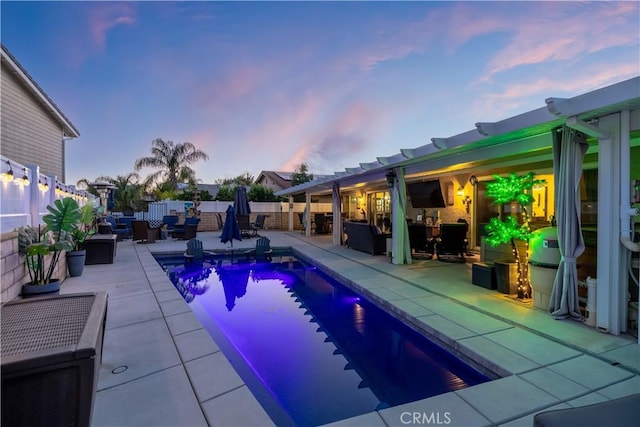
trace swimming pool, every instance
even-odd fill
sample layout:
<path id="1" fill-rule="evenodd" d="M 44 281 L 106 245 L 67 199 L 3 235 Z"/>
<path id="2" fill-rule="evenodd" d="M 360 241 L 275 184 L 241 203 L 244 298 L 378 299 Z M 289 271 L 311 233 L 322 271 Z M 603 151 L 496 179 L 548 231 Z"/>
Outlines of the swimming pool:
<path id="1" fill-rule="evenodd" d="M 282 256 L 269 263 L 231 263 L 227 260 L 213 266 L 206 265 L 202 268 L 186 268 L 179 264 L 181 258 L 157 258 L 194 312 L 213 337 L 277 425 L 319 425 L 451 391 L 488 381 L 484 376 L 312 266 L 288 256 Z"/>

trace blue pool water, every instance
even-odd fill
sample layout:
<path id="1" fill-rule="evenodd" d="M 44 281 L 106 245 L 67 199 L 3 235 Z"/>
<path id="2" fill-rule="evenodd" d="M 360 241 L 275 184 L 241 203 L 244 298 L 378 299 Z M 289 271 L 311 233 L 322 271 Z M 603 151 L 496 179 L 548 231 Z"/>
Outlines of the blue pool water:
<path id="1" fill-rule="evenodd" d="M 194 312 L 220 345 L 225 354 L 277 424 L 306 426 L 319 425 L 451 391 L 488 381 L 486 377 L 313 267 L 285 255 L 269 263 L 231 263 L 227 260 L 216 265 L 185 269 L 180 259 L 157 258 Z"/>

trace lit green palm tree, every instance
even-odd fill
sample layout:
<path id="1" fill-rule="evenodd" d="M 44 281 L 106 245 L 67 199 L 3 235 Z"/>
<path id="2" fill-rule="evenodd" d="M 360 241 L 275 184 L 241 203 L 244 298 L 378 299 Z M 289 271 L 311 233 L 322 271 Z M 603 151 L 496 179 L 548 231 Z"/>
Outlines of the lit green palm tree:
<path id="1" fill-rule="evenodd" d="M 192 143 L 188 142 L 180 143 L 176 144 L 172 141 L 165 141 L 160 138 L 156 138 L 152 143 L 151 156 L 137 159 L 135 163 L 135 170 L 138 171 L 144 167 L 151 167 L 159 170 L 153 173 L 147 178 L 146 182 L 151 183 L 169 183 L 169 188 L 173 191 L 177 190 L 177 184 L 184 181 L 195 182 L 195 171 L 189 166 L 200 160 L 208 160 L 208 155 L 202 151 L 197 149 Z"/>

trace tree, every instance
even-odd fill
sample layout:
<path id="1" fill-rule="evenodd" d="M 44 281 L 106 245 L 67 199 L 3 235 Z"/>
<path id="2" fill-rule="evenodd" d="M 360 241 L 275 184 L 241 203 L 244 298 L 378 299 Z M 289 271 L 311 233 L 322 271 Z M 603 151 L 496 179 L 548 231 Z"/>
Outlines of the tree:
<path id="1" fill-rule="evenodd" d="M 291 187 L 313 180 L 313 174 L 308 174 L 308 167 L 306 163 L 301 163 L 298 168 L 291 175 Z M 304 202 L 306 197 L 302 194 L 297 194 L 293 196 L 294 202 Z"/>
<path id="2" fill-rule="evenodd" d="M 149 167 L 159 169 L 148 177 L 146 183 L 168 183 L 168 189 L 175 192 L 178 188 L 177 183 L 186 181 L 195 182 L 195 171 L 189 166 L 200 160 L 208 160 L 208 155 L 202 151 L 197 149 L 194 145 L 189 142 L 180 143 L 176 144 L 172 141 L 165 141 L 160 138 L 156 138 L 152 143 L 151 156 L 137 159 L 135 163 L 135 170 L 138 171 L 144 167 Z"/>
<path id="3" fill-rule="evenodd" d="M 534 185 L 544 184 L 545 180 L 534 179 L 535 175 L 532 171 L 524 175 L 519 175 L 512 173 L 506 177 L 494 176 L 495 181 L 486 185 L 486 197 L 494 199 L 493 204 L 509 204 L 514 202 L 519 204 L 523 215 L 522 224 L 519 224 L 514 216 L 509 216 L 504 220 L 498 217 L 491 218 L 490 222 L 484 227 L 487 233 L 486 242 L 493 246 L 510 243 L 512 248 L 512 253 L 517 264 L 518 278 L 518 297 L 531 296 L 530 285 L 528 279 L 528 271 L 527 254 L 521 255 L 516 244 L 516 239 L 528 242 L 531 233 L 527 208 L 533 201 L 531 191 Z"/>
<path id="4" fill-rule="evenodd" d="M 276 202 L 282 199 L 274 195 L 273 189 L 265 187 L 260 184 L 252 184 L 248 192 L 248 197 L 249 201 L 260 202 Z"/>
<path id="5" fill-rule="evenodd" d="M 241 185 L 248 186 L 252 185 L 254 181 L 254 177 L 247 172 L 243 174 L 232 178 L 217 179 L 214 183 L 223 186 Z"/>
<path id="6" fill-rule="evenodd" d="M 176 200 L 190 201 L 194 200 L 194 195 L 192 189 L 188 189 L 176 195 Z M 199 190 L 199 201 L 210 201 L 214 200 L 213 196 L 206 190 Z"/>
<path id="7" fill-rule="evenodd" d="M 313 180 L 313 174 L 308 174 L 308 165 L 305 163 L 301 163 L 298 169 L 295 170 L 291 175 L 291 187 Z"/>
<path id="8" fill-rule="evenodd" d="M 233 201 L 234 199 L 234 187 L 228 185 L 224 185 L 219 187 L 215 200 L 220 201 Z"/>
<path id="9" fill-rule="evenodd" d="M 101 176 L 95 179 L 98 181 L 106 181 L 114 185 L 116 187 L 111 191 L 114 191 L 114 211 L 127 212 L 142 208 L 141 200 L 143 193 L 143 184 L 139 183 L 140 178 L 139 174 L 135 172 L 131 172 L 125 175 L 118 175 L 114 178 L 107 176 Z"/>

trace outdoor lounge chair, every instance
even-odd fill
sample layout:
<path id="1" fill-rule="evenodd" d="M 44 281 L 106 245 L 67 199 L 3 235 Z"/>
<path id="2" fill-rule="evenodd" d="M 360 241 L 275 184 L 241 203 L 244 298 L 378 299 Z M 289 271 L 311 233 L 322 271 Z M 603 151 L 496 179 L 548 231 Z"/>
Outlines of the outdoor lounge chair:
<path id="1" fill-rule="evenodd" d="M 441 224 L 439 237 L 435 246 L 437 260 L 459 262 L 465 262 L 465 242 L 467 230 L 467 225 L 463 223 L 444 223 L 446 224 Z"/>
<path id="2" fill-rule="evenodd" d="M 161 227 L 151 227 L 148 221 L 140 220 L 132 220 L 133 236 L 133 241 L 137 241 L 140 243 L 152 243 L 160 239 L 161 235 L 160 231 Z"/>
<path id="3" fill-rule="evenodd" d="M 206 257 L 212 258 L 212 253 L 203 250 L 203 242 L 195 238 L 191 238 L 187 243 L 187 249 L 184 254 L 185 260 L 185 264 L 202 264 Z"/>

